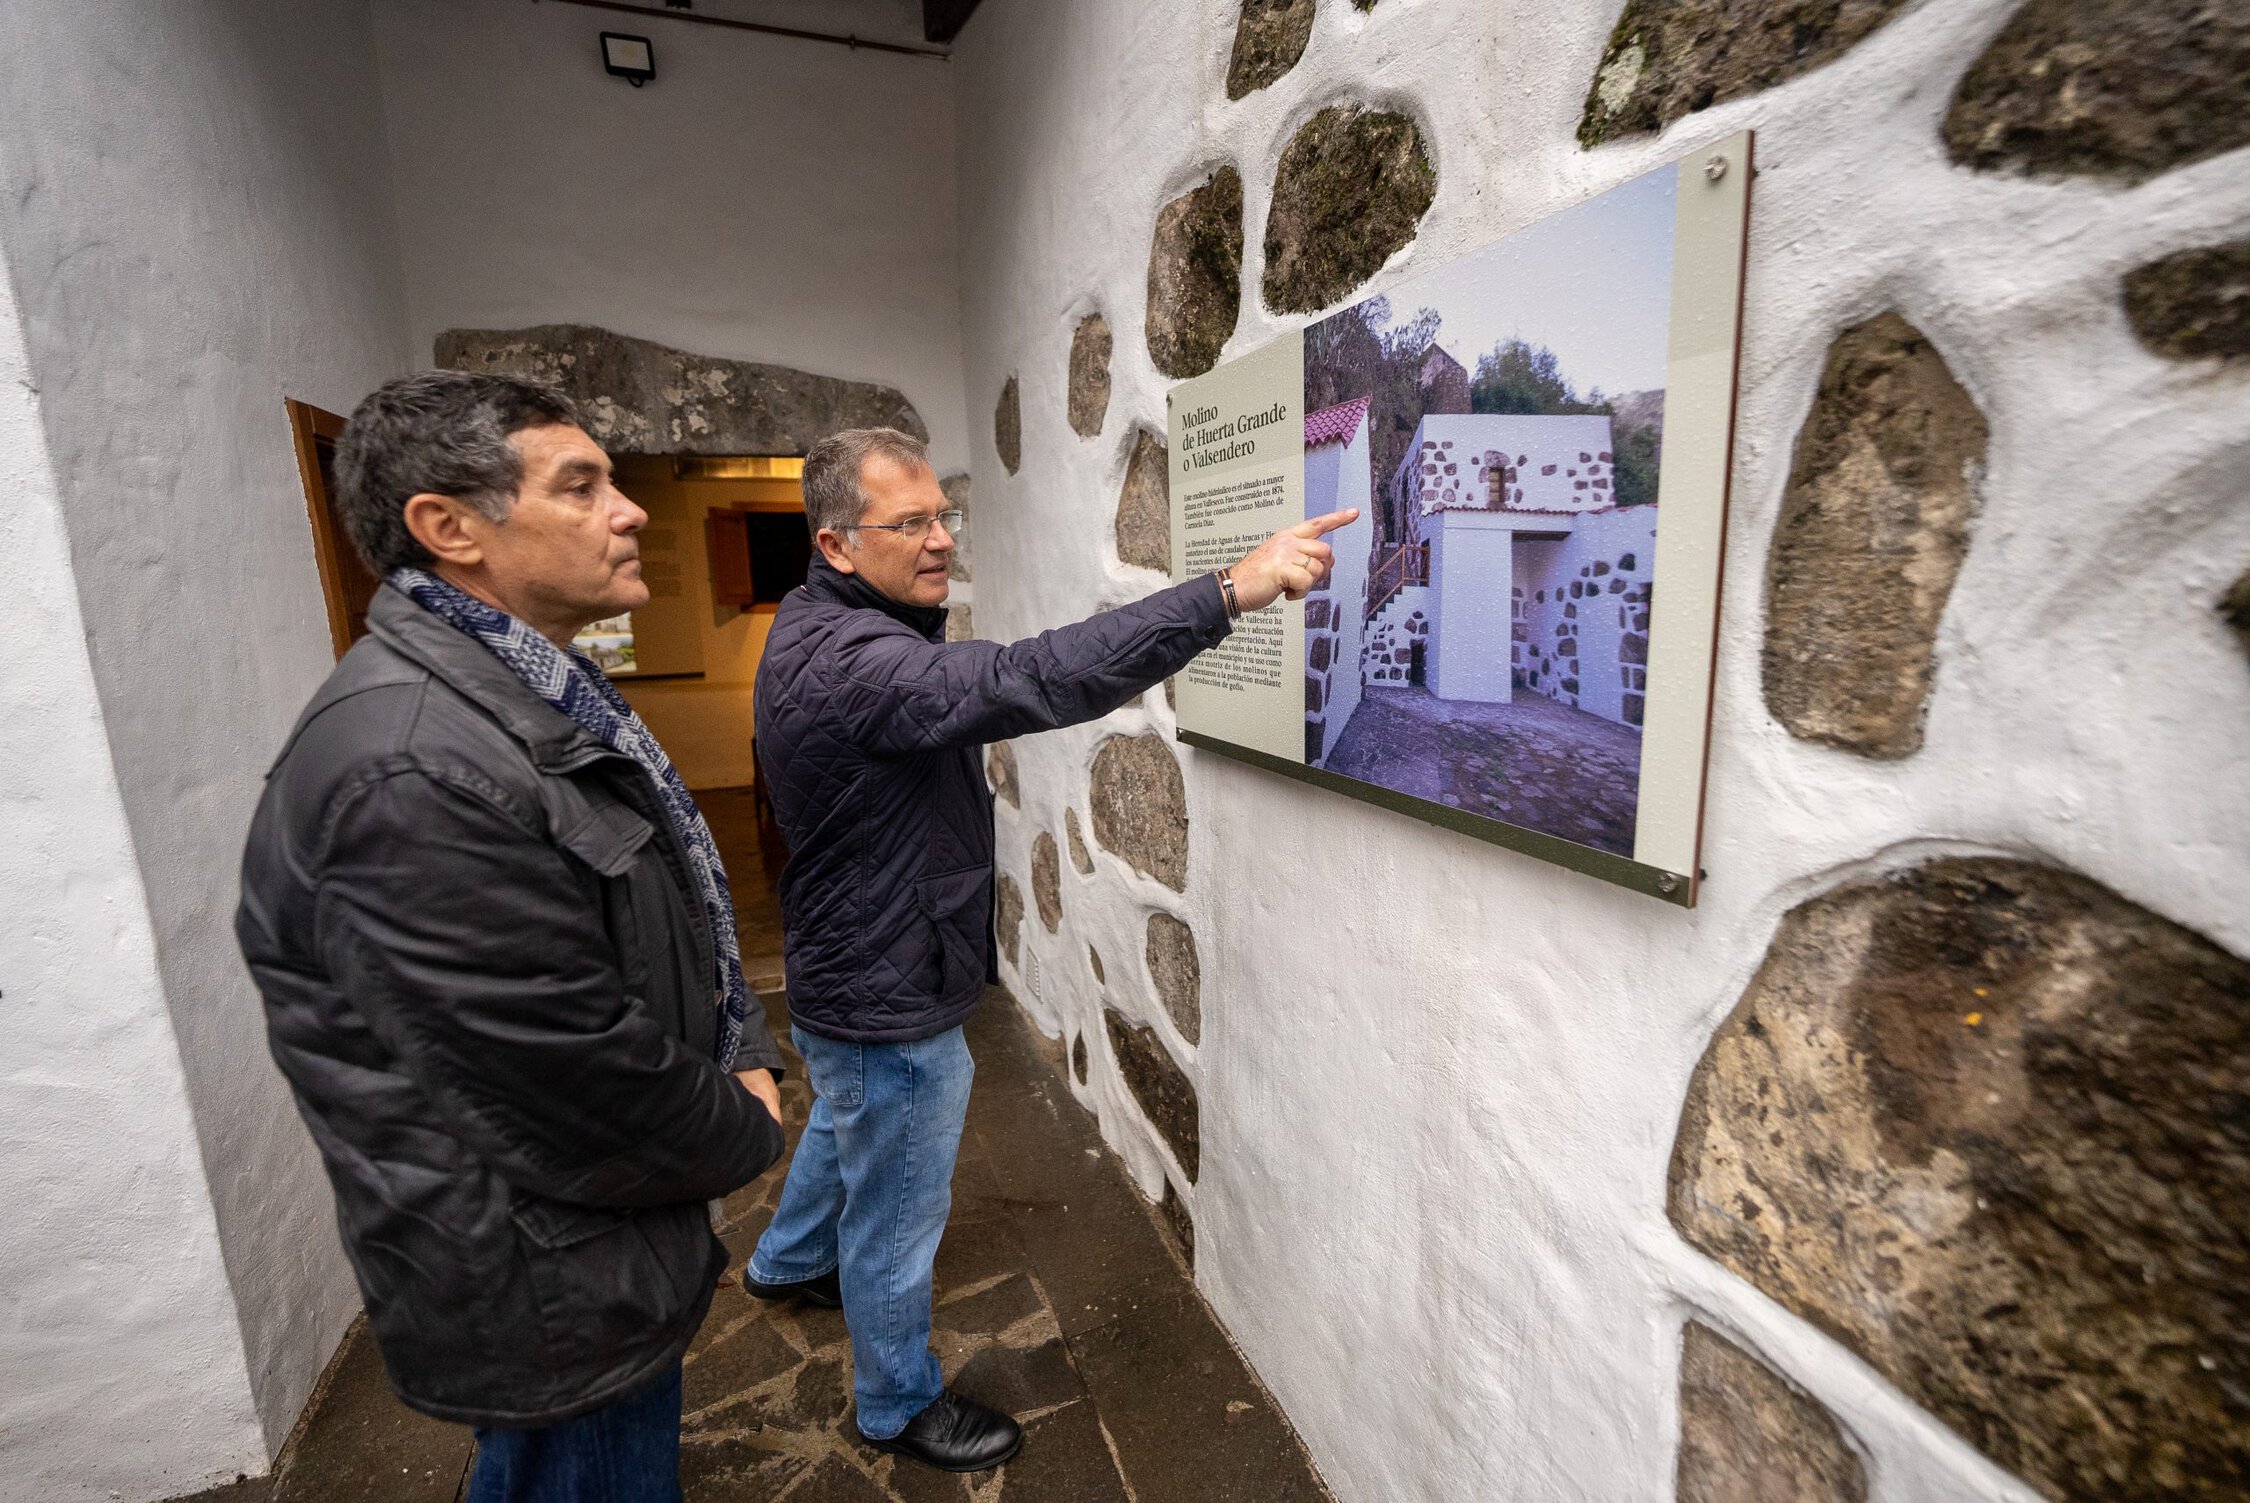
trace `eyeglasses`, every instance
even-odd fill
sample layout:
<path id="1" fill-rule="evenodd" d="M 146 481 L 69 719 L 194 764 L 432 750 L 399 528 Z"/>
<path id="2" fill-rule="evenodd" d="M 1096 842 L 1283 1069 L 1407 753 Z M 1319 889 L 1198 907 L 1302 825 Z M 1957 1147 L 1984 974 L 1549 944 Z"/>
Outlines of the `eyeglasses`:
<path id="1" fill-rule="evenodd" d="M 930 516 L 919 516 L 894 524 L 855 524 L 851 531 L 887 531 L 897 533 L 903 541 L 919 543 L 926 537 L 933 522 L 942 524 L 948 534 L 959 536 L 965 526 L 965 513 L 957 509 L 950 509 Z"/>

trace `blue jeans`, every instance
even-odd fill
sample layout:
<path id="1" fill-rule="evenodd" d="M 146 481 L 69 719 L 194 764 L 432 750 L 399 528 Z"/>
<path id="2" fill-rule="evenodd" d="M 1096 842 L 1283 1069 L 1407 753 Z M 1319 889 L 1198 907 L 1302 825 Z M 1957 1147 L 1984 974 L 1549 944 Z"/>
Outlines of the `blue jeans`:
<path id="1" fill-rule="evenodd" d="M 537 1429 L 476 1428 L 477 1452 L 465 1503 L 678 1503 L 682 1496 L 679 1474 L 683 1371 L 676 1362 L 665 1375 L 649 1386 L 576 1419 Z"/>
<path id="2" fill-rule="evenodd" d="M 974 1069 L 961 1029 L 907 1043 L 861 1045 L 842 1042 L 791 1028 L 816 1098 L 773 1219 L 748 1261 L 749 1277 L 764 1283 L 792 1283 L 839 1269 L 845 1317 L 853 1342 L 858 1427 L 870 1438 L 889 1439 L 942 1393 L 942 1373 L 929 1344 L 934 1257 L 949 1213 L 951 1185 Z"/>

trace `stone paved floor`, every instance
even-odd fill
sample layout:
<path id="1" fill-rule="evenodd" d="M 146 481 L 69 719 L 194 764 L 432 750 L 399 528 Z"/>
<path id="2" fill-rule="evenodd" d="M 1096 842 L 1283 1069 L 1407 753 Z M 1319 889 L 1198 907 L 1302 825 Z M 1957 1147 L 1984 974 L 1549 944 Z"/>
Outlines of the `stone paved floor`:
<path id="1" fill-rule="evenodd" d="M 935 1342 L 950 1382 L 1025 1419 L 1026 1447 L 1006 1468 L 962 1479 L 883 1456 L 857 1442 L 851 1423 L 849 1340 L 840 1314 L 754 1302 L 732 1284 L 778 1193 L 783 1166 L 730 1199 L 722 1233 L 733 1263 L 686 1363 L 682 1477 L 689 1503 L 1328 1503 L 1301 1446 L 1194 1289 L 1185 1250 L 1171 1240 L 1068 1092 L 1060 1046 L 1039 1036 L 997 988 L 968 1029 L 979 1068 L 954 1188 L 954 1211 L 938 1256 Z M 455 1503 L 472 1453 L 468 1431 L 413 1415 L 392 1397 L 371 1342 L 355 1328 L 274 1475 L 197 1495 L 193 1503 Z M 700 795 L 727 858 L 744 924 L 746 970 L 766 971 L 750 937 L 778 933 L 778 922 L 754 910 L 771 899 L 746 798 Z M 792 1143 L 810 1101 L 796 1070 L 782 1089 Z M 769 1022 L 786 1042 L 779 994 L 767 994 Z"/>
<path id="2" fill-rule="evenodd" d="M 1440 700 L 1423 687 L 1369 687 L 1325 764 L 1332 772 L 1621 855 L 1631 855 L 1635 831 L 1641 740 L 1640 732 L 1523 689 L 1509 705 Z"/>

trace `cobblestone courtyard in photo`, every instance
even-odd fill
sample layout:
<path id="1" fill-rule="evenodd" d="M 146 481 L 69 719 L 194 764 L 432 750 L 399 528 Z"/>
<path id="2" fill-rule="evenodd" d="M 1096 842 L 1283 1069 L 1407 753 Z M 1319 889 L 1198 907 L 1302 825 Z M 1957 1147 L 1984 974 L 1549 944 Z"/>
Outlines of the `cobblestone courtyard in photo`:
<path id="1" fill-rule="evenodd" d="M 1629 857 L 1635 836 L 1641 732 L 1524 690 L 1507 704 L 1441 700 L 1422 687 L 1370 686 L 1327 760 L 1327 770 L 1409 795 Z"/>

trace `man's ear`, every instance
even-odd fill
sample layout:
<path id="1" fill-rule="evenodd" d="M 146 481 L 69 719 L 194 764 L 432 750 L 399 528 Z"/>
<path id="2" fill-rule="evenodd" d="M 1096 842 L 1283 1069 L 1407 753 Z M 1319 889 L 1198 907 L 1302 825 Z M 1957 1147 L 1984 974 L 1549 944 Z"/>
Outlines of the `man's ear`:
<path id="1" fill-rule="evenodd" d="M 816 535 L 815 541 L 824 559 L 839 573 L 848 575 L 856 572 L 856 567 L 850 557 L 841 534 L 834 529 L 822 527 Z"/>
<path id="2" fill-rule="evenodd" d="M 484 548 L 471 522 L 472 512 L 458 499 L 432 493 L 418 493 L 408 499 L 403 510 L 403 519 L 409 532 L 436 561 L 458 567 L 473 567 L 483 562 Z"/>

